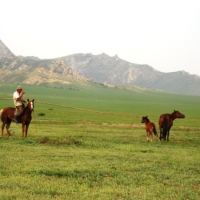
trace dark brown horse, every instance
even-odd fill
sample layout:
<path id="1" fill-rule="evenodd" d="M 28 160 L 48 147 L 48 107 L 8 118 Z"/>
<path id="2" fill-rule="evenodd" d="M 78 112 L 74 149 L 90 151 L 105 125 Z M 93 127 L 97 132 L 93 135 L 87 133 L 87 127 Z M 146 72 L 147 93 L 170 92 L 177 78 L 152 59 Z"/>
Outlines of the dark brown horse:
<path id="1" fill-rule="evenodd" d="M 34 99 L 32 100 L 27 99 L 27 104 L 23 111 L 23 112 L 19 118 L 18 122 L 22 124 L 22 137 L 27 137 L 27 136 L 29 125 L 32 119 L 32 115 L 31 117 L 32 112 L 34 109 Z M 9 128 L 14 116 L 15 108 L 9 107 L 5 108 L 0 111 L 0 117 L 2 121 L 2 136 L 4 136 L 4 128 L 6 124 L 6 128 L 8 136 L 11 136 L 11 134 L 9 130 Z"/>
<path id="2" fill-rule="evenodd" d="M 179 112 L 180 111 L 175 111 L 171 114 L 162 114 L 159 119 L 159 123 L 160 135 L 160 140 L 166 140 L 166 136 L 167 137 L 167 141 L 169 141 L 169 136 L 170 130 L 173 125 L 173 121 L 177 118 L 185 118 L 185 115 Z"/>
<path id="3" fill-rule="evenodd" d="M 149 121 L 148 116 L 144 117 L 142 117 L 141 123 L 145 123 L 146 127 L 145 126 L 147 138 L 148 143 L 149 142 L 151 142 L 153 137 L 153 133 L 158 137 L 155 125 L 152 121 L 151 123 L 150 120 Z"/>

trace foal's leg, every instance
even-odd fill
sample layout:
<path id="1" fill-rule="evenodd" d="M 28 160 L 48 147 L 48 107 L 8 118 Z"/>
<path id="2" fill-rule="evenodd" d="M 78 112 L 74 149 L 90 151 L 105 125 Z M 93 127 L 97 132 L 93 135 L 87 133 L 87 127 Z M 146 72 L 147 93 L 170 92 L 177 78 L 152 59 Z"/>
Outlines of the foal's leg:
<path id="1" fill-rule="evenodd" d="M 147 129 L 146 132 L 146 136 L 147 138 L 146 138 L 148 142 L 148 131 Z"/>
<path id="2" fill-rule="evenodd" d="M 150 132 L 150 142 L 152 142 L 153 136 L 153 134 L 151 130 Z"/>
<path id="3" fill-rule="evenodd" d="M 147 132 L 147 141 L 150 142 L 150 133 L 148 129 Z"/>

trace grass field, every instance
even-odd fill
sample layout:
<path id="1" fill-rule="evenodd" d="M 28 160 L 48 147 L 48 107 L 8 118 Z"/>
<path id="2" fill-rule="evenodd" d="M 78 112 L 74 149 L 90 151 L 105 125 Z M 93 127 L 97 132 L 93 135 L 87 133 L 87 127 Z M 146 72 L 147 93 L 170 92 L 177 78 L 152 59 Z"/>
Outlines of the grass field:
<path id="1" fill-rule="evenodd" d="M 11 124 L 12 137 L 5 136 L 0 138 L 0 155 L 1 159 L 0 166 L 0 199 L 81 199 L 114 199 L 119 200 L 146 199 L 175 199 L 182 200 L 190 199 L 195 200 L 200 198 L 200 141 L 199 137 L 200 133 L 200 97 L 173 94 L 144 90 L 137 88 L 107 88 L 97 85 L 89 87 L 83 87 L 75 90 L 29 86 L 23 86 L 26 93 L 25 98 L 35 99 L 35 109 L 27 138 L 21 138 L 21 125 Z M 140 122 L 142 116 L 148 115 L 151 121 L 155 122 L 158 132 L 158 117 L 164 113 L 171 113 L 175 109 L 186 115 L 186 119 L 176 119 L 171 130 L 169 142 L 159 142 L 155 136 L 152 143 L 147 143 L 144 127 Z M 16 86 L 0 84 L 0 107 L 13 106 L 13 102 L 3 98 L 11 98 Z"/>

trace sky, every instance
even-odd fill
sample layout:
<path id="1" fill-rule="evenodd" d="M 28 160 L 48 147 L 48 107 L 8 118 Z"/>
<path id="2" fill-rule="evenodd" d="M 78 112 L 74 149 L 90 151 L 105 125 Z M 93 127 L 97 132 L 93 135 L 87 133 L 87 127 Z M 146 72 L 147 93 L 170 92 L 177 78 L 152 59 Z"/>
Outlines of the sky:
<path id="1" fill-rule="evenodd" d="M 185 71 L 194 74 L 200 75 L 200 0 L 47 0 L 0 0 L 1 9 L 0 16 L 0 39 L 15 55 L 30 56 L 35 56 L 43 59 L 56 58 L 70 55 L 78 53 L 89 53 L 96 55 L 104 53 L 112 57 L 116 55 L 120 58 L 129 62 L 139 64 L 146 64 L 161 72 L 166 72 Z"/>

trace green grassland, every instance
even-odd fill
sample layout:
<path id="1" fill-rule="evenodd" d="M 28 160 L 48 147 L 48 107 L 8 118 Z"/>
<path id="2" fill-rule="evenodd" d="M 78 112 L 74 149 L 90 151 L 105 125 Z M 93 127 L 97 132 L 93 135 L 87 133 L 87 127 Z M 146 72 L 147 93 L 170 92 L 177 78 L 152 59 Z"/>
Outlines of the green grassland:
<path id="1" fill-rule="evenodd" d="M 110 88 L 95 83 L 91 85 L 81 86 L 74 88 L 55 88 L 24 85 L 25 98 L 35 99 L 35 107 L 32 117 L 33 117 L 28 134 L 28 138 L 21 138 L 21 126 L 14 123 L 11 126 L 12 137 L 5 136 L 0 138 L 0 155 L 1 159 L 0 166 L 0 199 L 81 199 L 107 199 L 125 200 L 140 199 L 144 200 L 161 199 L 181 199 L 200 199 L 200 124 L 200 97 L 166 93 L 158 91 L 151 91 L 134 87 L 116 87 Z M 155 122 L 158 133 L 158 117 L 164 113 L 172 113 L 175 109 L 186 115 L 186 119 L 176 119 L 171 130 L 169 142 L 160 142 L 155 136 L 152 143 L 147 143 L 144 126 L 141 122 L 141 117 L 148 115 L 151 121 Z M 0 84 L 0 108 L 13 106 L 12 95 L 17 85 Z"/>

